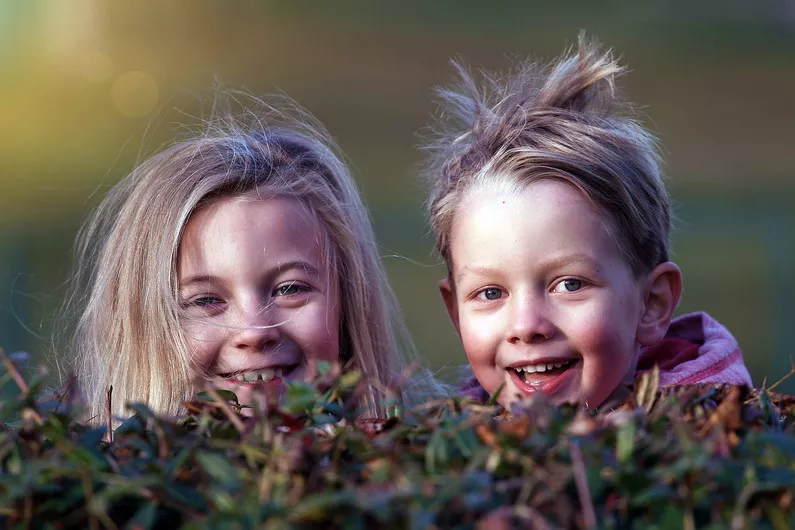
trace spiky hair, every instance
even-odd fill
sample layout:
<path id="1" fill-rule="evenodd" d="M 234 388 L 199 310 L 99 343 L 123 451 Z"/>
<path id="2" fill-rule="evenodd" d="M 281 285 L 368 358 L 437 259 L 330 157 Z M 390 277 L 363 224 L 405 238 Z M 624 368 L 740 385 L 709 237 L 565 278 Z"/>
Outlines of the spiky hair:
<path id="1" fill-rule="evenodd" d="M 553 63 L 523 62 L 504 75 L 481 72 L 481 83 L 459 62 L 453 63 L 460 79 L 456 87 L 437 90 L 441 101 L 440 118 L 434 133 L 435 137 L 427 146 L 430 156 L 425 174 L 431 188 L 427 204 L 438 250 L 451 267 L 450 234 L 458 205 L 472 189 L 491 184 L 522 186 L 543 178 L 563 179 L 577 188 L 611 221 L 607 224 L 631 268 L 637 272 L 650 269 L 668 259 L 670 222 L 669 199 L 662 175 L 654 137 L 632 118 L 629 104 L 623 101 L 616 90 L 615 79 L 626 71 L 614 59 L 610 51 L 603 52 L 595 41 L 589 41 L 581 33 L 576 52 L 568 51 Z"/>

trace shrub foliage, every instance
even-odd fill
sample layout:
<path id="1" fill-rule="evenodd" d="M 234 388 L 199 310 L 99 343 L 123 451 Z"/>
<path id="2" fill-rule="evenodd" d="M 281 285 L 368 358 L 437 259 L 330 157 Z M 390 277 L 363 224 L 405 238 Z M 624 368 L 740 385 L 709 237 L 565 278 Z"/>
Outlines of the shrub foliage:
<path id="1" fill-rule="evenodd" d="M 315 384 L 292 384 L 281 401 L 243 417 L 233 397 L 212 391 L 186 404 L 187 414 L 177 418 L 159 416 L 140 403 L 128 406 L 132 415 L 108 436 L 107 428 L 81 423 L 70 391 L 42 400 L 39 381 L 24 382 L 8 359 L 3 360 L 21 387 L 21 394 L 0 402 L 0 526 L 11 528 L 269 528 L 770 528 L 795 529 L 795 398 L 768 391 L 715 384 L 658 389 L 654 374 L 642 376 L 629 400 L 618 410 L 600 414 L 571 405 L 558 407 L 533 398 L 510 412 L 456 398 L 431 402 L 408 411 L 394 406 L 394 416 L 383 421 L 358 418 L 353 404 L 361 383 L 356 374 L 323 377 Z"/>

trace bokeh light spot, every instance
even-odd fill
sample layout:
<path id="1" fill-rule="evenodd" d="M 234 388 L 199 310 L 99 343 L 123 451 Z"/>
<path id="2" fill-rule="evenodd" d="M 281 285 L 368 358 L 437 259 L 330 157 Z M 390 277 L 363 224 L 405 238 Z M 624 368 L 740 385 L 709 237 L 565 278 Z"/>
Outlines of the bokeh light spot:
<path id="1" fill-rule="evenodd" d="M 144 117 L 153 111 L 159 100 L 159 89 L 155 80 L 145 72 L 139 71 L 129 71 L 118 76 L 112 87 L 111 94 L 113 102 L 118 111 L 125 116 L 133 118 Z"/>

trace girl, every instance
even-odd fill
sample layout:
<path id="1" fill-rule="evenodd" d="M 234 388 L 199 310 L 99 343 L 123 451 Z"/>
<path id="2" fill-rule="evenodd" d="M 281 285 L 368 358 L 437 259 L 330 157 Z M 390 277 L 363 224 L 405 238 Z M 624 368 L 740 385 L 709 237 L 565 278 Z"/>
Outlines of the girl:
<path id="1" fill-rule="evenodd" d="M 364 415 L 376 416 L 385 412 L 382 393 L 403 366 L 399 351 L 411 350 L 379 257 L 370 222 L 349 171 L 335 152 L 335 145 L 320 125 L 298 110 L 293 117 L 271 108 L 246 124 L 230 118 L 211 120 L 204 134 L 171 146 L 146 161 L 110 190 L 78 235 L 73 293 L 68 308 L 79 306 L 79 319 L 69 347 L 91 418 L 104 422 L 108 387 L 113 387 L 112 415 L 122 415 L 127 401 L 143 401 L 158 412 L 176 413 L 182 401 L 201 388 L 203 379 L 235 392 L 242 403 L 251 402 L 253 391 L 280 385 L 283 380 L 311 378 L 319 361 L 338 363 L 360 371 L 370 386 L 361 403 Z M 432 377 L 411 388 L 414 392 L 433 387 Z"/>
<path id="2" fill-rule="evenodd" d="M 501 392 L 497 400 L 505 406 L 518 397 L 542 392 L 557 401 L 579 402 L 594 407 L 622 401 L 637 372 L 660 366 L 662 385 L 708 382 L 752 384 L 737 343 L 726 329 L 702 312 L 671 320 L 682 291 L 681 271 L 669 258 L 669 201 L 652 135 L 624 113 L 624 106 L 615 93 L 614 78 L 623 71 L 611 57 L 581 37 L 578 52 L 547 67 L 530 63 L 503 77 L 487 77 L 483 90 L 462 70 L 462 88 L 442 92 L 450 113 L 461 121 L 440 137 L 429 173 L 432 189 L 428 204 L 437 247 L 448 265 L 448 274 L 439 287 L 478 383 L 466 385 L 468 394 Z"/>

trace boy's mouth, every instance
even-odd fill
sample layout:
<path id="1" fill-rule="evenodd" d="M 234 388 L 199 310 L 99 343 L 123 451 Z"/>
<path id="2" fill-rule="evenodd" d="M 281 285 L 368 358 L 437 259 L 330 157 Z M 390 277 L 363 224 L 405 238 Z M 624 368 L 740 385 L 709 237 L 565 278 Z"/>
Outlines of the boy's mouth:
<path id="1" fill-rule="evenodd" d="M 568 380 L 568 376 L 572 373 L 572 369 L 579 365 L 580 359 L 567 359 L 514 366 L 507 369 L 511 378 L 519 390 L 526 394 L 531 394 L 540 391 L 550 395 L 555 393 Z"/>

